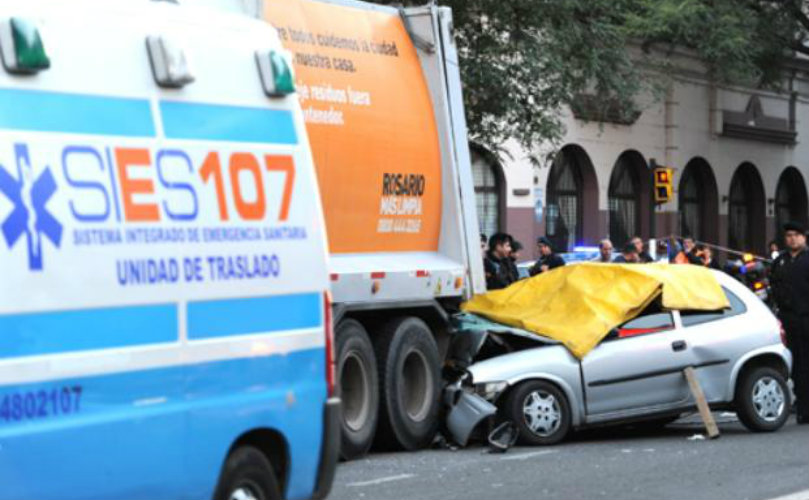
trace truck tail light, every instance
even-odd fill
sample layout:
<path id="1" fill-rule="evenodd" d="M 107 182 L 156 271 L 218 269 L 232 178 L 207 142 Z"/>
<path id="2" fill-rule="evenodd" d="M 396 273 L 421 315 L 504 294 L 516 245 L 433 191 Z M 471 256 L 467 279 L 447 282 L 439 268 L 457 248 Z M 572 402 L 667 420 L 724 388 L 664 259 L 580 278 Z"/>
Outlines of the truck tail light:
<path id="1" fill-rule="evenodd" d="M 334 396 L 335 392 L 336 377 L 335 370 L 335 350 L 332 317 L 331 299 L 330 292 L 326 291 L 324 294 L 324 332 L 325 336 L 326 368 L 327 392 L 328 397 Z"/>

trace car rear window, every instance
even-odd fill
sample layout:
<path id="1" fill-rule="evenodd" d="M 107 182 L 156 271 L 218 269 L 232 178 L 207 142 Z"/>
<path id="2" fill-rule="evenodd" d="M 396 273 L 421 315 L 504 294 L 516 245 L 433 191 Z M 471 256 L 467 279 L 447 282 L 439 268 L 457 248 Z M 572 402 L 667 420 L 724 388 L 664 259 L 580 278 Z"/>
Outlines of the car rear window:
<path id="1" fill-rule="evenodd" d="M 696 325 L 729 317 L 744 313 L 747 310 L 745 305 L 740 298 L 724 287 L 722 288 L 730 303 L 730 308 L 719 311 L 706 312 L 704 311 L 681 311 L 681 319 L 684 327 Z"/>

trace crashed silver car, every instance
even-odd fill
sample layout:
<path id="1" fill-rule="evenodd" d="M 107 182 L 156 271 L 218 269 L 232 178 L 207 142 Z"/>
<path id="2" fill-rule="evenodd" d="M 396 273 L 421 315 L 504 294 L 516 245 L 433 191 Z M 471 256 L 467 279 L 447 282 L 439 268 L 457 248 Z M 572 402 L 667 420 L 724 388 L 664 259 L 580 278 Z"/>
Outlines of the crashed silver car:
<path id="1" fill-rule="evenodd" d="M 683 372 L 688 367 L 694 368 L 710 408 L 736 411 L 741 422 L 751 431 L 774 431 L 782 427 L 790 414 L 790 393 L 786 383 L 793 359 L 784 344 L 779 322 L 762 302 L 744 286 L 724 273 L 716 272 L 716 278 L 730 302 L 730 308 L 719 311 L 666 311 L 654 302 L 638 316 L 615 329 L 596 347 L 579 361 L 560 343 L 515 328 L 489 329 L 479 335 L 463 334 L 457 335 L 452 349 L 459 377 L 448 389 L 449 427 L 459 441 L 465 441 L 472 426 L 496 411 L 498 420 L 512 420 L 524 445 L 547 445 L 562 441 L 571 429 L 607 424 L 646 421 L 663 425 L 694 409 L 695 403 Z"/>

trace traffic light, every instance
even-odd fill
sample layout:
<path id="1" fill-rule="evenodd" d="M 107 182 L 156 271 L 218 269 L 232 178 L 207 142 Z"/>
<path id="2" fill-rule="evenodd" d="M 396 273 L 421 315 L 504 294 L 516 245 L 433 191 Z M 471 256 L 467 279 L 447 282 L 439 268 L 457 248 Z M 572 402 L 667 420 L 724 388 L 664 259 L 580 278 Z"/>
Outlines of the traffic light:
<path id="1" fill-rule="evenodd" d="M 654 167 L 654 193 L 655 203 L 665 203 L 672 199 L 673 193 L 672 181 L 673 173 L 673 169 L 666 167 Z"/>

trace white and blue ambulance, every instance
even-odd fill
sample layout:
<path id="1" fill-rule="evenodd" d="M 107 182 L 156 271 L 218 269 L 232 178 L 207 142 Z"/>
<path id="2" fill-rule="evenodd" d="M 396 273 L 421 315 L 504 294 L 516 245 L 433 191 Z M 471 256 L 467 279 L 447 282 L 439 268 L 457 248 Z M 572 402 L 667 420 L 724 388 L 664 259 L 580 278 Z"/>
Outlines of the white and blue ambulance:
<path id="1" fill-rule="evenodd" d="M 260 2 L 118 0 L 7 0 L 0 4 L 0 359 L 0 499 L 226 499 L 323 498 L 333 479 L 339 439 L 338 400 L 334 395 L 326 241 L 316 179 L 288 59 L 271 27 L 249 13 L 231 11 L 258 9 Z"/>

